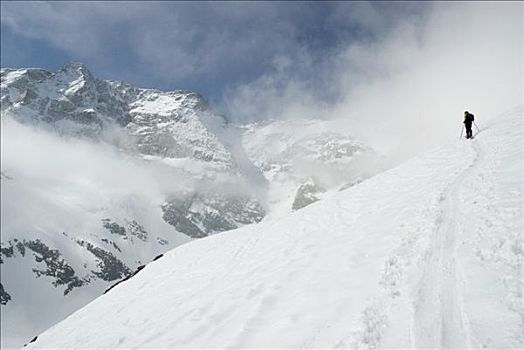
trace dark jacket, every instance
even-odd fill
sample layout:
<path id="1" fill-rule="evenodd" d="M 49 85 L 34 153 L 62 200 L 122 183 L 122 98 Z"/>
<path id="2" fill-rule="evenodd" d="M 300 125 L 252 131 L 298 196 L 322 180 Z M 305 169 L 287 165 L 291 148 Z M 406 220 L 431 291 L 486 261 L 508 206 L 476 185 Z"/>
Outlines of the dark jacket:
<path id="1" fill-rule="evenodd" d="M 474 115 L 468 112 L 468 113 L 465 114 L 464 120 L 464 124 L 471 124 L 474 120 Z"/>

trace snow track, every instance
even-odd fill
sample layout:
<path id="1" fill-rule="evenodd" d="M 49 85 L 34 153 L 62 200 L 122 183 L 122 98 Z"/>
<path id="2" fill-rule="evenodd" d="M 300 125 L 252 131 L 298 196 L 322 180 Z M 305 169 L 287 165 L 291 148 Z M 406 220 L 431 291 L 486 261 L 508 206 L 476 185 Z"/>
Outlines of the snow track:
<path id="1" fill-rule="evenodd" d="M 461 277 L 456 255 L 457 238 L 464 230 L 461 218 L 464 214 L 462 212 L 459 198 L 463 183 L 471 174 L 478 161 L 479 154 L 476 150 L 476 155 L 469 165 L 442 194 L 439 200 L 440 212 L 437 219 L 430 249 L 426 255 L 424 274 L 419 284 L 418 294 L 416 297 L 414 309 L 415 344 L 412 344 L 417 348 L 467 348 L 471 346 L 469 339 L 469 328 L 467 316 L 464 312 L 462 286 L 463 281 Z M 466 141 L 468 148 L 474 149 L 473 142 Z"/>
<path id="2" fill-rule="evenodd" d="M 524 307 L 522 296 L 524 290 L 522 200 L 523 180 L 522 137 L 522 118 L 515 118 L 511 124 L 495 123 L 483 130 L 483 137 L 470 141 L 464 141 L 464 146 L 470 149 L 474 155 L 470 164 L 442 193 L 439 203 L 439 213 L 432 238 L 423 260 L 424 264 L 413 298 L 413 333 L 412 348 L 524 348 Z"/>

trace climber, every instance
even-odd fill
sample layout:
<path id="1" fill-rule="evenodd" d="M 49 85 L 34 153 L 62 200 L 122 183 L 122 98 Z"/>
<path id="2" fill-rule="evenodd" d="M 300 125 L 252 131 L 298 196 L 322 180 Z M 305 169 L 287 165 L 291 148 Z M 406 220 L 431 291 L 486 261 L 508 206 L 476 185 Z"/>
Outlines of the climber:
<path id="1" fill-rule="evenodd" d="M 474 121 L 474 115 L 470 113 L 467 111 L 465 111 L 464 114 L 464 123 L 466 130 L 466 137 L 467 139 L 472 138 L 472 125 Z"/>

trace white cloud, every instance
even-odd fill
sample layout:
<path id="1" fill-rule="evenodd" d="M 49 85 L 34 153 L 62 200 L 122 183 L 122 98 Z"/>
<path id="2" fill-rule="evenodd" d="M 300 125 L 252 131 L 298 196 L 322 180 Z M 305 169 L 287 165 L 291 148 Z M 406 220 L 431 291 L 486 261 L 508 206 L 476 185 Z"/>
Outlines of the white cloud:
<path id="1" fill-rule="evenodd" d="M 273 63 L 284 57 L 294 63 L 294 68 L 304 74 L 312 75 L 312 71 L 304 60 L 304 50 L 314 60 L 322 60 L 326 50 L 337 50 L 339 42 L 346 40 L 367 40 L 380 34 L 398 20 L 396 11 L 411 7 L 404 4 L 392 7 L 383 4 L 373 5 L 365 3 L 260 3 L 254 2 L 240 3 L 220 2 L 214 3 L 124 2 L 2 2 L 1 21 L 19 36 L 36 39 L 63 50 L 73 57 L 86 63 L 98 74 L 115 79 L 154 82 L 178 88 L 186 88 L 182 84 L 215 86 L 219 89 L 225 85 L 236 84 L 255 78 L 273 68 Z"/>
<path id="2" fill-rule="evenodd" d="M 344 118 L 364 139 L 378 147 L 387 148 L 401 157 L 406 157 L 459 135 L 463 110 L 467 109 L 474 113 L 480 127 L 489 118 L 523 102 L 523 45 L 523 3 L 471 3 L 434 3 L 430 12 L 421 17 L 406 17 L 388 30 L 378 41 L 349 43 L 323 62 L 318 68 L 323 74 L 316 81 L 277 70 L 269 73 L 249 84 L 245 84 L 229 92 L 228 108 L 241 119 L 243 115 L 260 117 L 291 118 L 311 114 L 324 118 Z M 335 87 L 339 100 L 332 103 L 323 103 L 321 91 Z"/>

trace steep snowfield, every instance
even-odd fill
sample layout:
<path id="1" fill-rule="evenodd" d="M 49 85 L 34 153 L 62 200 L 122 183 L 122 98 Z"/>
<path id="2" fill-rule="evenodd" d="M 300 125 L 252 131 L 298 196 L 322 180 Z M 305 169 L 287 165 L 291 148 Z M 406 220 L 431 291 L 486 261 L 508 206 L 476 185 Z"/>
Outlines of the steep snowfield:
<path id="1" fill-rule="evenodd" d="M 354 186 L 329 199 L 315 203 L 285 218 L 239 229 L 186 244 L 171 251 L 162 258 L 148 265 L 138 274 L 40 335 L 30 348 L 185 348 L 235 347 L 336 348 L 461 347 L 524 348 L 523 271 L 523 112 L 519 111 L 491 120 L 472 141 L 458 140 Z"/>

